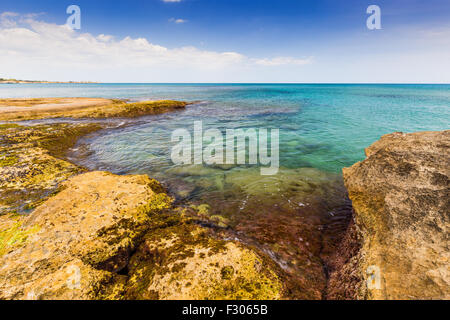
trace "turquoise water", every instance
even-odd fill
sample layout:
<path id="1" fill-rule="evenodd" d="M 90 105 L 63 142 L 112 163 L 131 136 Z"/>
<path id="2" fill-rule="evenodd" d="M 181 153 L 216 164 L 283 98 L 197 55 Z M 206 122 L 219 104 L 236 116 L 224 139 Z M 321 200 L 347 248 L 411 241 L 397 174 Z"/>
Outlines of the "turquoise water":
<path id="1" fill-rule="evenodd" d="M 59 97 L 68 96 L 126 98 L 133 100 L 160 99 L 175 99 L 204 102 L 190 107 L 185 112 L 148 119 L 139 125 L 103 136 L 92 142 L 94 151 L 97 142 L 103 146 L 102 152 L 96 155 L 96 160 L 104 166 L 117 166 L 122 172 L 152 170 L 159 165 L 161 155 L 167 155 L 171 132 L 178 127 L 192 129 L 194 120 L 203 120 L 205 128 L 280 128 L 280 165 L 287 168 L 311 167 L 332 172 L 336 172 L 364 158 L 363 149 L 385 134 L 396 131 L 411 132 L 415 131 L 448 129 L 450 121 L 450 85 L 307 85 L 205 84 L 201 85 L 179 84 L 172 85 L 126 84 L 15 84 L 0 86 L 0 97 Z"/>
<path id="2" fill-rule="evenodd" d="M 228 230 L 233 235 L 227 235 L 258 247 L 287 273 L 293 297 L 312 298 L 303 294 L 311 288 L 323 289 L 325 276 L 323 262 L 339 242 L 349 222 L 351 208 L 342 180 L 341 169 L 364 159 L 364 149 L 385 134 L 397 131 L 406 132 L 449 129 L 450 120 L 450 85 L 306 85 L 210 84 L 206 85 L 180 84 L 175 85 L 157 84 L 22 84 L 18 85 L 0 85 L 0 97 L 96 97 L 125 98 L 133 101 L 153 99 L 176 99 L 195 102 L 184 110 L 156 116 L 143 117 L 135 120 L 123 119 L 114 120 L 114 128 L 104 130 L 82 139 L 69 154 L 71 160 L 92 170 L 105 170 L 120 174 L 147 174 L 161 181 L 182 206 L 202 206 L 199 219 Z M 202 120 L 204 129 L 271 128 L 280 130 L 280 170 L 276 176 L 261 176 L 258 166 L 176 165 L 169 159 L 172 147 L 171 134 L 175 129 L 185 128 L 192 132 L 194 121 Z"/>

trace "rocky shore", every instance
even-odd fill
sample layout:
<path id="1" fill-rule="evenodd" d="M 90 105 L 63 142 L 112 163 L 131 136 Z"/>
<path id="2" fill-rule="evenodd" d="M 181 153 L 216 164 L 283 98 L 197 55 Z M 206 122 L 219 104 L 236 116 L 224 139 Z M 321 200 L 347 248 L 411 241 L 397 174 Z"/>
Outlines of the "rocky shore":
<path id="1" fill-rule="evenodd" d="M 0 84 L 92 84 L 97 83 L 99 82 L 87 81 L 58 81 L 38 80 L 24 80 L 12 79 L 0 78 Z"/>
<path id="2" fill-rule="evenodd" d="M 339 241 L 321 248 L 322 261 L 316 259 L 313 266 L 304 267 L 299 261 L 293 270 L 305 270 L 287 281 L 284 277 L 285 271 L 264 252 L 251 244 L 236 240 L 226 232 L 227 223 L 205 218 L 203 206 L 177 206 L 159 182 L 144 175 L 121 176 L 99 171 L 91 172 L 68 161 L 65 154 L 80 137 L 104 128 L 104 124 L 88 123 L 61 123 L 45 125 L 25 126 L 6 124 L 0 126 L 0 299 L 293 299 L 292 278 L 296 280 L 304 292 L 294 294 L 295 298 L 328 299 L 449 299 L 448 256 L 450 131 L 407 134 L 399 133 L 384 136 L 366 150 L 367 159 L 344 170 L 344 181 L 353 204 L 353 215 L 346 231 L 342 229 Z M 184 102 L 163 101 L 126 104 L 119 102 L 74 110 L 52 111 L 50 117 L 62 116 L 103 118 L 108 117 L 130 117 L 172 111 L 187 106 Z M 22 118 L 36 116 L 22 114 Z"/>
<path id="3" fill-rule="evenodd" d="M 20 220 L 13 226 L 13 230 L 24 235 L 21 242 L 3 249 L 4 253 L 0 259 L 0 298 L 5 299 L 276 299 L 281 297 L 282 284 L 268 264 L 252 250 L 236 242 L 216 239 L 205 229 L 195 224 L 192 219 L 185 216 L 183 209 L 172 206 L 172 201 L 158 182 L 145 176 L 118 176 L 105 172 L 90 172 L 72 177 L 61 186 L 63 190 L 43 203 L 30 215 Z"/>
<path id="4" fill-rule="evenodd" d="M 18 121 L 38 119 L 59 118 L 115 118 L 120 117 L 133 118 L 141 116 L 158 114 L 185 108 L 188 103 L 180 101 L 167 100 L 153 101 L 145 101 L 130 103 L 121 100 L 98 98 L 36 98 L 32 99 L 0 99 L 0 121 Z"/>
<path id="5" fill-rule="evenodd" d="M 236 241 L 219 239 L 209 228 L 202 227 L 195 219 L 197 209 L 176 207 L 159 182 L 146 176 L 119 176 L 104 172 L 90 172 L 67 161 L 64 155 L 79 137 L 103 128 L 100 124 L 66 124 L 27 126 L 12 124 L 0 125 L 0 293 L 0 299 L 280 299 L 283 295 L 283 285 L 277 274 L 277 266 L 257 251 Z"/>
<path id="6" fill-rule="evenodd" d="M 449 187 L 450 163 L 450 130 L 441 132 L 395 133 L 386 135 L 365 150 L 367 159 L 343 170 L 344 180 L 353 204 L 354 222 L 350 224 L 346 235 L 332 263 L 334 269 L 330 276 L 328 298 L 333 299 L 450 299 L 449 257 L 450 191 Z"/>

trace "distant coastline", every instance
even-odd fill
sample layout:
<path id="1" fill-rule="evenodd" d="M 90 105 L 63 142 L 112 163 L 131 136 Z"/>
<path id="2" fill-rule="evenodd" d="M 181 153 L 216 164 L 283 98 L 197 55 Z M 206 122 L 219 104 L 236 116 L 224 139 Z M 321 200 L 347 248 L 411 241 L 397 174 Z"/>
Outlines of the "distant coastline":
<path id="1" fill-rule="evenodd" d="M 400 86 L 429 85 L 448 86 L 450 83 L 441 83 L 437 82 L 433 83 L 407 82 L 402 83 L 396 82 L 388 83 L 390 82 L 115 82 L 93 81 L 57 81 L 35 80 L 24 80 L 0 78 L 0 84 L 4 83 L 8 84 L 27 83 L 46 84 L 44 83 L 57 84 L 133 84 L 162 85 L 160 84 L 169 85 L 331 85 L 354 86 L 370 86 L 377 85 Z"/>
<path id="2" fill-rule="evenodd" d="M 57 84 L 64 83 L 79 84 L 96 83 L 98 82 L 86 81 L 53 81 L 33 80 L 26 80 L 10 79 L 0 78 L 0 84 L 9 84 L 28 83 L 50 83 Z"/>

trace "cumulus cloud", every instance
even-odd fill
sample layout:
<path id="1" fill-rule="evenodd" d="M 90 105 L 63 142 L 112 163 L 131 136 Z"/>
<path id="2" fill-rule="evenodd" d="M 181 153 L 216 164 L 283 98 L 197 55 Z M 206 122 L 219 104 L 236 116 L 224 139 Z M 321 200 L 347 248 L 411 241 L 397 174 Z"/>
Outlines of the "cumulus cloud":
<path id="1" fill-rule="evenodd" d="M 119 39 L 111 35 L 101 34 L 96 36 L 91 34 L 73 30 L 65 25 L 58 25 L 36 20 L 33 15 L 21 15 L 9 12 L 0 13 L 0 68 L 2 76 L 23 77 L 30 79 L 114 81 L 120 82 L 137 81 L 163 81 L 172 82 L 195 81 L 233 81 L 233 75 L 254 69 L 280 65 L 303 65 L 312 61 L 286 57 L 266 59 L 255 59 L 234 51 L 224 52 L 202 50 L 192 46 L 173 48 L 168 48 L 151 42 L 147 39 L 127 37 Z"/>
<path id="2" fill-rule="evenodd" d="M 17 13 L 13 12 L 4 12 L 0 14 L 0 27 L 11 28 L 11 27 L 15 27 L 17 24 L 14 18 L 19 16 Z"/>

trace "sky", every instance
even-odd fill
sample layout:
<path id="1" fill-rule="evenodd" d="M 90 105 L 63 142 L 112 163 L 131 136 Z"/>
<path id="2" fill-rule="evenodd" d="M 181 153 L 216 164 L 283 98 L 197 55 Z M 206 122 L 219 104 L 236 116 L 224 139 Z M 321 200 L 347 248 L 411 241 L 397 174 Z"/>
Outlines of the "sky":
<path id="1" fill-rule="evenodd" d="M 450 0 L 444 0 L 187 0 L 129 0 L 123 1 L 101 0 L 92 1 L 80 0 L 1 0 L 0 5 L 0 77 L 21 79 L 40 80 L 116 82 L 188 82 L 315 83 L 450 83 Z M 74 30 L 65 25 L 69 16 L 66 12 L 68 5 L 78 5 L 81 10 L 81 30 Z M 366 11 L 370 5 L 377 5 L 381 11 L 381 29 L 369 30 L 365 21 L 371 16 Z"/>

